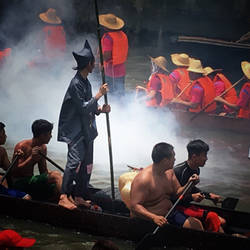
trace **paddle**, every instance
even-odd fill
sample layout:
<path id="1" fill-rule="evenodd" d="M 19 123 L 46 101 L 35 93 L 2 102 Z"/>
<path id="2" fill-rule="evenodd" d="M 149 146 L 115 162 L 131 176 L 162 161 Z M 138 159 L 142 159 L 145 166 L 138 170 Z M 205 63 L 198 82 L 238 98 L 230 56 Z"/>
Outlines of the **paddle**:
<path id="1" fill-rule="evenodd" d="M 8 168 L 0 181 L 0 185 L 2 185 L 3 181 L 4 181 L 11 170 L 14 166 L 19 157 L 19 156 L 20 155 L 16 154 L 12 162 Z"/>
<path id="2" fill-rule="evenodd" d="M 214 101 L 214 99 L 211 101 L 204 107 L 198 112 L 193 115 L 190 119 L 191 121 L 193 120 L 198 116 L 211 105 Z M 221 95 L 218 96 L 221 97 L 224 95 L 230 90 L 234 87 L 241 81 L 244 79 L 244 76 L 241 78 L 230 87 L 224 91 Z"/>
<path id="3" fill-rule="evenodd" d="M 47 160 L 53 165 L 61 171 L 64 172 L 64 169 L 61 167 L 56 163 L 48 157 L 41 152 L 39 150 L 39 154 Z"/>
<path id="4" fill-rule="evenodd" d="M 106 113 L 106 122 L 107 126 L 108 142 L 109 150 L 110 168 L 111 184 L 112 198 L 115 199 L 115 193 L 114 180 L 113 161 L 112 153 L 111 136 L 110 123 L 109 119 L 109 115 L 110 114 Z M 97 24 L 97 33 L 99 44 L 100 63 L 101 64 L 102 82 L 104 85 L 105 81 L 105 77 L 103 59 L 102 48 L 100 30 L 99 15 L 98 11 L 97 0 L 95 0 L 95 9 Z M 107 94 L 104 95 L 105 104 L 107 105 L 108 103 Z"/>
<path id="5" fill-rule="evenodd" d="M 170 102 L 171 105 L 171 102 L 172 102 L 179 98 L 180 96 L 181 98 L 181 96 L 186 90 L 187 89 L 192 85 L 193 81 L 190 81 L 188 85 L 186 86 L 185 87 L 174 99 Z"/>
<path id="6" fill-rule="evenodd" d="M 160 228 L 160 226 L 157 226 L 153 232 L 154 233 L 149 233 L 145 235 L 142 239 L 137 245 L 135 249 L 138 250 L 143 250 L 148 249 L 151 244 L 150 244 L 154 239 L 156 236 L 156 234 Z M 191 187 L 193 183 L 194 182 L 190 182 L 185 188 L 183 191 L 183 192 L 176 201 L 168 212 L 165 216 L 166 220 L 172 212 L 180 201 L 181 201 L 186 193 Z"/>
<path id="7" fill-rule="evenodd" d="M 238 203 L 239 199 L 237 198 L 228 197 L 221 201 L 217 202 L 214 201 L 215 200 L 209 197 L 206 197 L 206 199 L 213 201 L 214 204 L 217 205 L 219 203 L 221 203 L 221 207 L 227 209 L 234 210 Z"/>

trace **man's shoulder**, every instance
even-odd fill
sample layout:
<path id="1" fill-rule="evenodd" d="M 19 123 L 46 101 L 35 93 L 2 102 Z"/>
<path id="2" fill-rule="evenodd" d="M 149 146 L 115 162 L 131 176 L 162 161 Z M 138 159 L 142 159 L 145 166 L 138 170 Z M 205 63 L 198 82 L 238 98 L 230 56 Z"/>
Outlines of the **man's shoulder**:
<path id="1" fill-rule="evenodd" d="M 32 139 L 27 139 L 23 140 L 17 143 L 15 147 L 17 150 L 17 148 L 26 147 L 31 147 L 32 141 Z"/>

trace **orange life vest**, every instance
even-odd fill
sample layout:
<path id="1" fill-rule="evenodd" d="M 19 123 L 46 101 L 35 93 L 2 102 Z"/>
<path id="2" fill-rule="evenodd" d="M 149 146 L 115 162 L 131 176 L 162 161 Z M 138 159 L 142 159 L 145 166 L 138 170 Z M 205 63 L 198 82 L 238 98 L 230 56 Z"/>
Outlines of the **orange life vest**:
<path id="1" fill-rule="evenodd" d="M 11 48 L 7 48 L 1 51 L 0 49 L 0 67 L 2 65 L 8 56 L 10 56 L 11 52 Z"/>
<path id="2" fill-rule="evenodd" d="M 238 99 L 236 91 L 234 88 L 231 88 L 224 96 L 223 94 L 223 98 L 230 103 L 235 104 L 236 104 Z M 232 86 L 232 83 L 221 73 L 217 73 L 214 78 L 213 82 L 215 82 L 219 80 L 223 81 L 225 85 L 225 90 L 226 90 Z"/>
<path id="3" fill-rule="evenodd" d="M 191 86 L 193 87 L 194 85 L 198 83 L 203 89 L 204 91 L 204 95 L 202 99 L 202 102 L 197 108 L 193 109 L 189 109 L 190 112 L 198 112 L 213 100 L 214 100 L 215 96 L 215 89 L 213 84 L 212 81 L 208 81 L 206 77 L 202 77 L 196 80 L 195 80 Z M 205 112 L 211 112 L 215 110 L 216 108 L 216 104 L 214 101 L 206 110 L 205 108 Z M 191 89 L 189 93 L 189 100 L 191 100 L 191 93 L 192 87 Z"/>
<path id="4" fill-rule="evenodd" d="M 153 107 L 160 106 L 160 107 L 164 106 L 170 102 L 174 97 L 174 94 L 173 85 L 168 76 L 164 74 L 156 73 L 153 74 L 156 75 L 159 77 L 161 84 L 161 91 L 160 89 L 161 97 L 162 98 L 160 104 L 157 104 L 157 100 L 155 97 L 145 103 L 147 104 L 145 105 Z M 147 92 L 150 92 L 151 80 L 153 78 L 152 76 L 147 84 Z"/>
<path id="5" fill-rule="evenodd" d="M 190 82 L 189 74 L 186 68 L 178 68 L 174 70 L 178 72 L 180 76 L 180 80 L 177 85 L 177 86 L 180 90 L 181 92 Z M 188 94 L 191 88 L 191 85 L 190 88 L 186 89 L 184 93 L 180 96 L 180 99 L 185 101 L 186 99 L 186 102 L 189 98 L 188 99 Z"/>
<path id="6" fill-rule="evenodd" d="M 53 58 L 61 55 L 65 52 L 66 48 L 66 41 L 65 32 L 63 26 L 59 25 L 57 26 L 56 24 L 55 26 L 51 25 L 48 25 L 44 27 L 43 30 L 45 36 L 44 49 L 44 54 L 49 58 Z"/>
<path id="7" fill-rule="evenodd" d="M 246 108 L 242 108 L 239 110 L 238 117 L 241 118 L 250 119 L 250 97 L 248 103 L 248 104 Z M 250 88 L 250 82 L 248 82 L 244 84 L 241 91 L 245 88 L 248 88 L 246 87 Z"/>
<path id="8" fill-rule="evenodd" d="M 112 38 L 113 42 L 112 57 L 112 64 L 115 65 L 121 64 L 125 62 L 127 60 L 128 48 L 128 40 L 126 34 L 122 31 L 116 31 L 114 32 L 108 32 L 108 35 Z M 105 36 L 103 36 L 102 38 L 102 42 L 103 44 L 103 40 Z M 106 62 L 103 63 L 106 64 Z"/>

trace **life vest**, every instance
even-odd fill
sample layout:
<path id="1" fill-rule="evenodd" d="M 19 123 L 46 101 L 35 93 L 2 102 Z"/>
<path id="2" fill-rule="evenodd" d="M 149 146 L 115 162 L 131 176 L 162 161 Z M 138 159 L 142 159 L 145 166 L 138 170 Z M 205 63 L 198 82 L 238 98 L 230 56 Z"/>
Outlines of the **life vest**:
<path id="1" fill-rule="evenodd" d="M 107 34 L 111 37 L 113 41 L 112 58 L 112 64 L 115 65 L 121 64 L 125 62 L 127 60 L 128 48 L 128 40 L 126 34 L 122 31 L 116 31 L 114 32 L 108 32 Z M 105 34 L 102 38 L 102 43 L 105 36 Z M 104 62 L 104 65 L 108 63 L 106 62 Z"/>
<path id="2" fill-rule="evenodd" d="M 250 119 L 250 96 L 249 99 L 247 107 L 243 108 L 240 109 L 238 115 L 239 119 L 240 118 Z M 250 82 L 248 82 L 244 84 L 241 90 L 241 93 L 243 90 L 244 92 L 244 88 L 250 88 Z M 240 96 L 241 96 L 241 94 L 240 92 Z"/>
<path id="3" fill-rule="evenodd" d="M 3 65 L 3 64 L 7 57 L 9 57 L 11 53 L 11 48 L 5 48 L 5 49 L 1 51 L 0 49 L 0 66 Z"/>
<path id="4" fill-rule="evenodd" d="M 137 171 L 132 171 L 122 174 L 119 178 L 119 190 L 121 197 L 122 200 L 126 205 L 130 210 L 130 194 L 131 186 L 132 182 L 135 177 L 139 172 L 139 169 L 138 171 L 136 170 Z"/>
<path id="5" fill-rule="evenodd" d="M 201 77 L 193 82 L 192 87 L 196 85 L 197 84 L 198 84 L 202 87 L 204 91 L 204 95 L 202 99 L 202 102 L 197 108 L 193 109 L 189 109 L 190 112 L 200 112 L 202 108 L 203 108 L 213 100 L 214 100 L 215 96 L 215 90 L 214 86 L 212 82 L 207 80 L 207 78 L 203 77 Z M 215 110 L 216 108 L 216 104 L 214 101 L 209 107 L 204 110 L 206 112 L 211 112 Z M 189 92 L 189 102 L 191 99 L 191 94 L 192 88 L 191 88 Z"/>
<path id="6" fill-rule="evenodd" d="M 148 101 L 146 103 L 147 106 L 155 107 L 158 106 L 162 107 L 169 103 L 174 97 L 174 94 L 173 85 L 168 76 L 164 74 L 156 73 L 153 74 L 156 75 L 159 77 L 161 84 L 161 90 L 159 91 L 161 95 L 161 101 L 158 105 L 157 101 L 156 97 L 155 97 Z M 151 85 L 152 75 L 147 85 L 147 92 L 150 92 L 150 87 Z"/>
<path id="7" fill-rule="evenodd" d="M 48 25 L 44 27 L 42 31 L 43 31 L 45 36 L 44 47 L 44 55 L 49 58 L 53 58 L 61 55 L 65 52 L 66 48 L 66 43 L 65 32 L 63 26 L 59 25 L 54 25 L 56 26 L 50 25 Z"/>
<path id="8" fill-rule="evenodd" d="M 236 104 L 238 99 L 236 91 L 234 88 L 231 88 L 226 94 L 222 96 L 225 100 L 229 102 L 229 103 Z M 221 73 L 217 73 L 214 78 L 213 82 L 215 82 L 219 80 L 223 81 L 225 85 L 225 90 L 230 89 L 228 88 L 232 87 L 232 83 Z"/>
<path id="9" fill-rule="evenodd" d="M 181 92 L 190 82 L 189 74 L 186 68 L 178 68 L 174 70 L 178 72 L 180 76 L 180 80 L 177 84 L 177 86 L 180 91 Z M 189 88 L 184 91 L 184 92 L 180 97 L 181 100 L 187 101 L 188 99 L 188 94 L 191 88 L 191 85 Z"/>

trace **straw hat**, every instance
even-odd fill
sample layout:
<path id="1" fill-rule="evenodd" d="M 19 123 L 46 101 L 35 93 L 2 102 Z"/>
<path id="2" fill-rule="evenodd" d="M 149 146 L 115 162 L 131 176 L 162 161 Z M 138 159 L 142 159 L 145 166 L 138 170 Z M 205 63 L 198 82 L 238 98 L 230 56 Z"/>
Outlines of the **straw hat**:
<path id="1" fill-rule="evenodd" d="M 171 59 L 174 64 L 178 66 L 189 66 L 190 57 L 186 54 L 184 53 L 180 53 L 182 54 L 171 54 Z"/>
<path id="2" fill-rule="evenodd" d="M 204 70 L 204 75 L 206 76 L 214 72 L 222 71 L 222 69 L 214 69 L 208 66 L 209 67 L 206 67 L 202 70 Z"/>
<path id="3" fill-rule="evenodd" d="M 56 10 L 52 8 L 49 8 L 46 12 L 39 14 L 40 19 L 45 22 L 47 23 L 54 24 L 60 24 L 62 22 L 60 18 L 56 15 Z"/>
<path id="4" fill-rule="evenodd" d="M 244 61 L 241 62 L 241 67 L 244 74 L 249 80 L 250 78 L 250 62 Z"/>
<path id="5" fill-rule="evenodd" d="M 191 59 L 190 62 L 190 64 L 187 70 L 191 72 L 197 73 L 201 73 L 204 74 L 204 70 L 202 66 L 201 61 L 196 59 Z"/>
<path id="6" fill-rule="evenodd" d="M 101 25 L 109 29 L 113 30 L 117 30 L 121 29 L 124 25 L 124 21 L 120 18 L 118 17 L 113 14 L 101 14 L 103 15 L 99 15 L 99 21 Z"/>
<path id="7" fill-rule="evenodd" d="M 155 58 L 151 57 L 149 58 L 158 66 L 162 69 L 167 72 L 169 72 L 167 68 L 166 67 L 167 65 L 167 61 L 165 57 L 161 56 Z"/>

